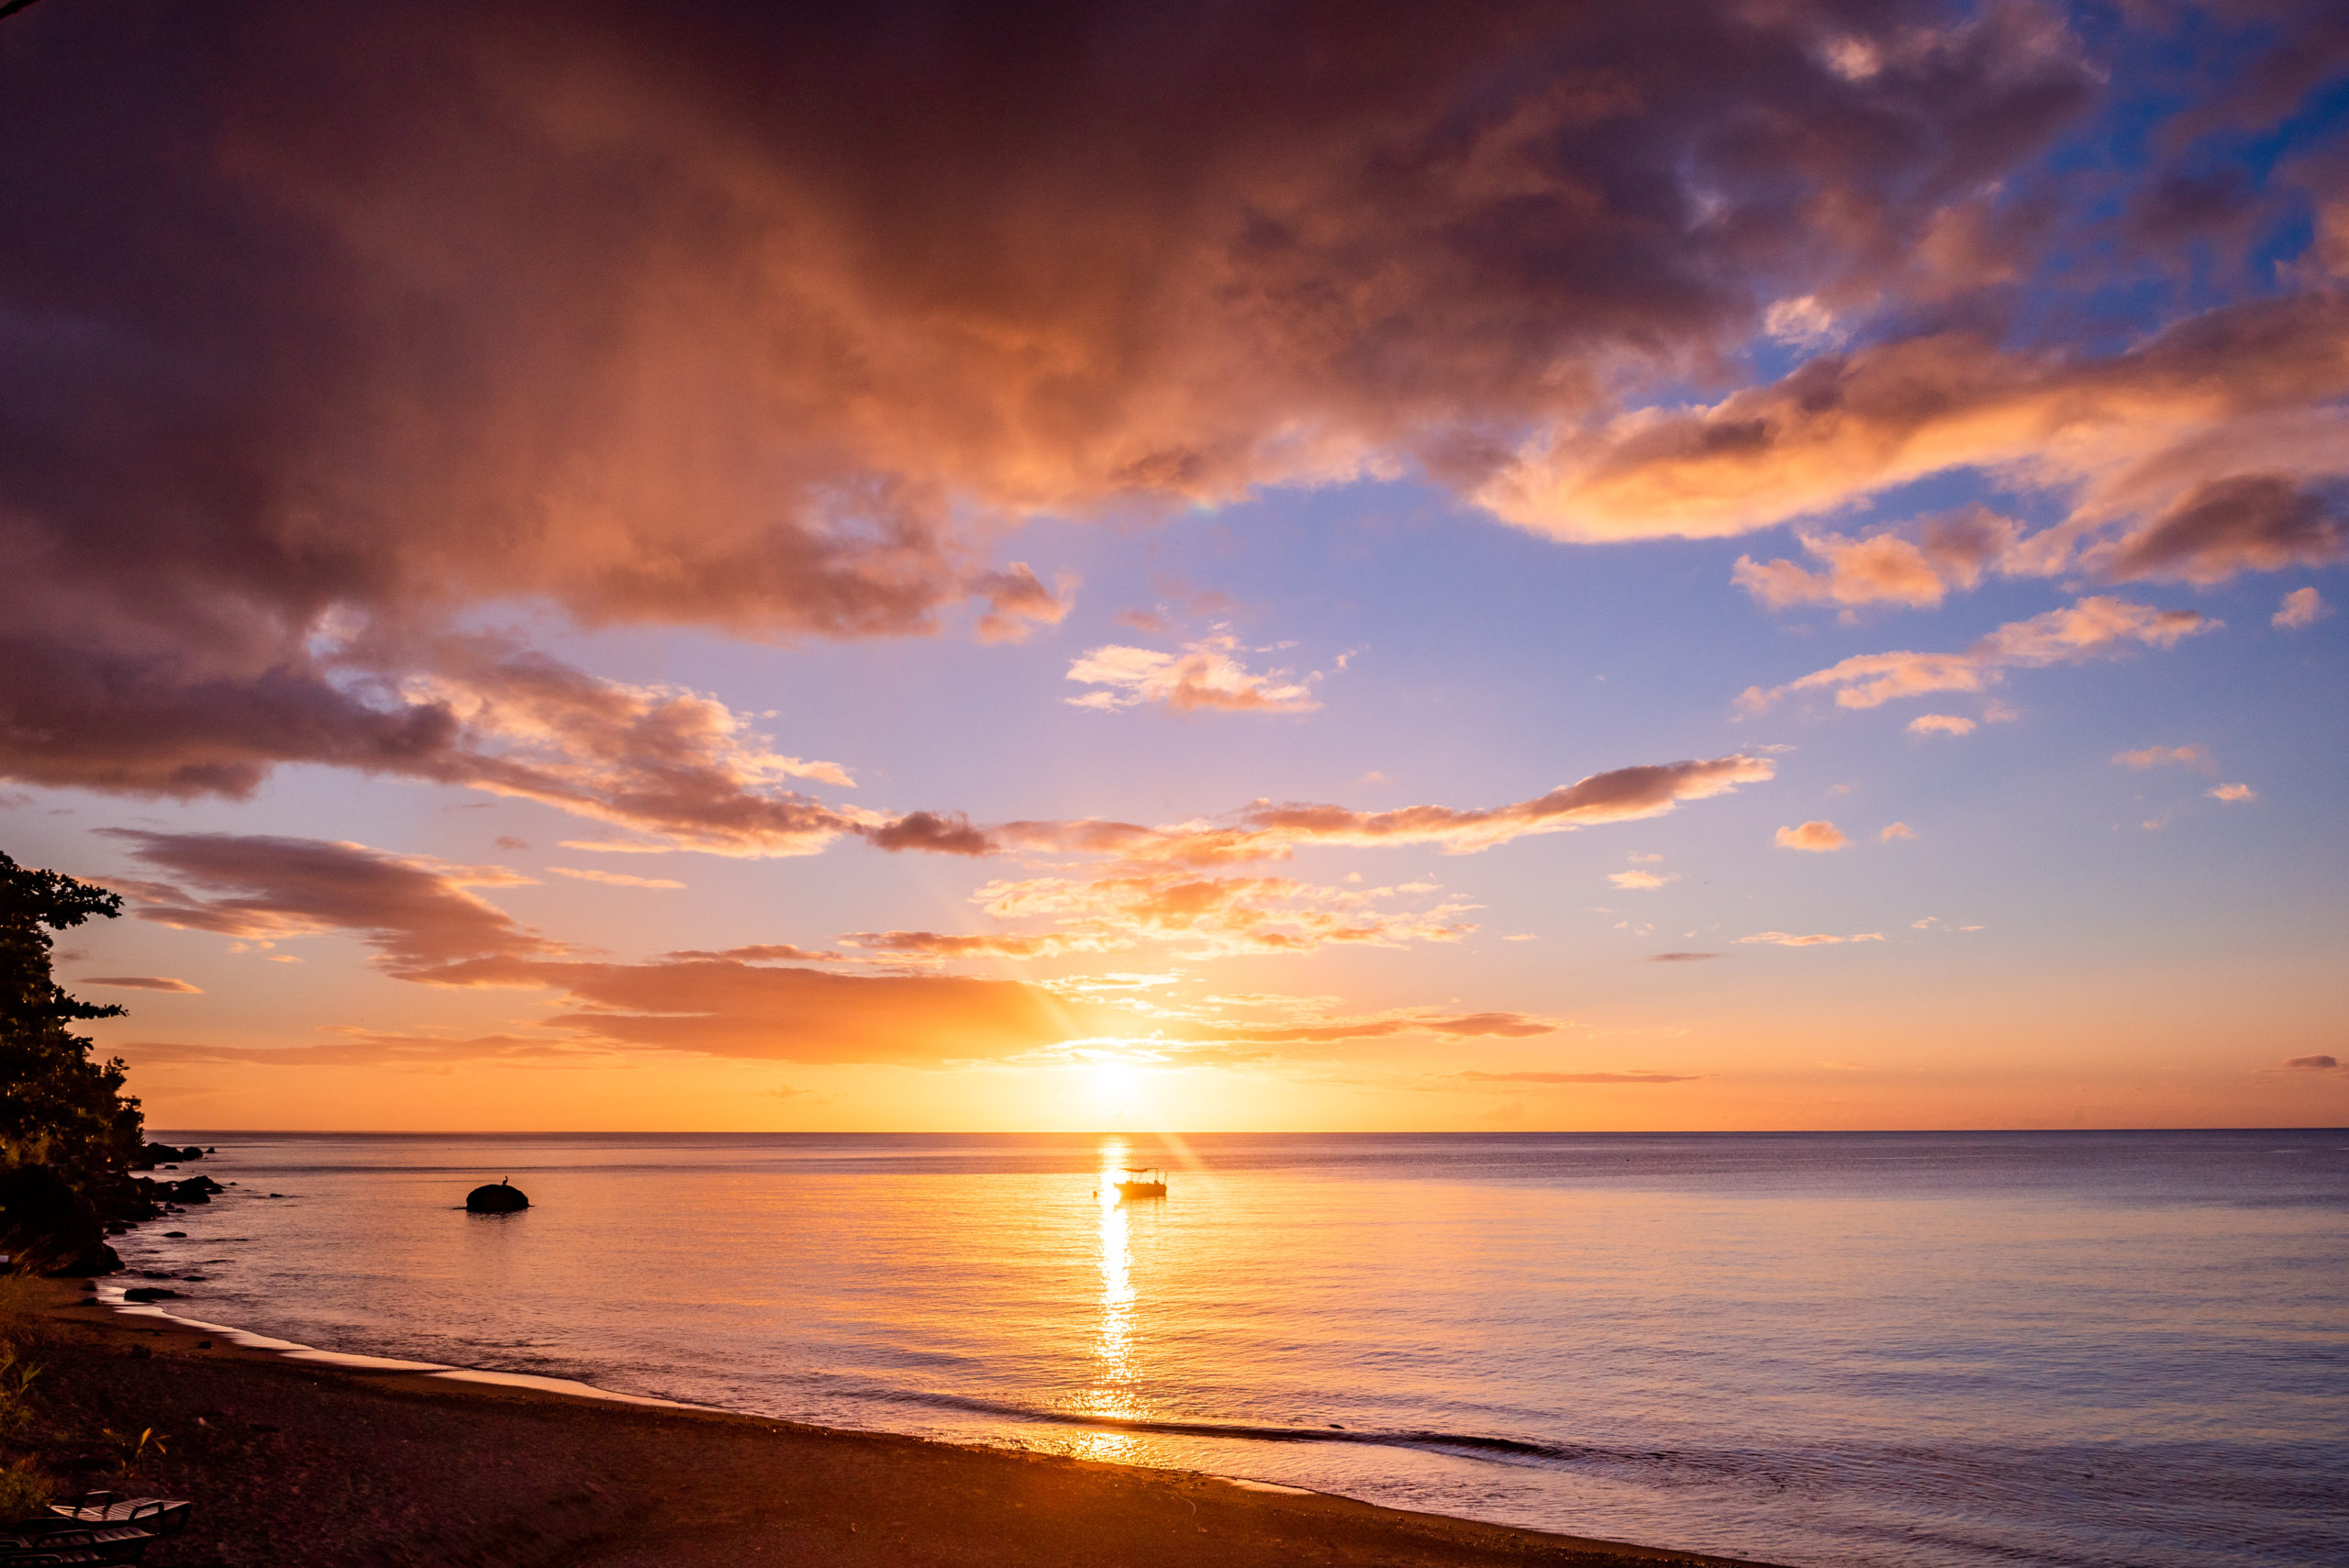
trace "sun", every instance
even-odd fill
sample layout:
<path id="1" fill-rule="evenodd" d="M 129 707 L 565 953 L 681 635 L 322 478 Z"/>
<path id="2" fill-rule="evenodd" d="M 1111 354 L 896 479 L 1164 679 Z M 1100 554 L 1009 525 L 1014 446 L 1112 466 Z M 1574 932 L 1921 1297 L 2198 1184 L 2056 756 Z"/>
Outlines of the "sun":
<path id="1" fill-rule="evenodd" d="M 1120 1058 L 1103 1058 L 1093 1062 L 1089 1069 L 1093 1096 L 1103 1108 L 1112 1110 L 1130 1110 L 1137 1104 L 1141 1087 L 1141 1073 L 1130 1060 Z"/>

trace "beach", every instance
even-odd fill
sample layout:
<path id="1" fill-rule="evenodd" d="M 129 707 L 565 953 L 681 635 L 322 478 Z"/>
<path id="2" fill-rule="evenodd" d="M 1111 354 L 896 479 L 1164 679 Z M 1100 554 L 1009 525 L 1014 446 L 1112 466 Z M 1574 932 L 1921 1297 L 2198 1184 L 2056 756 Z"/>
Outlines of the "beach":
<path id="1" fill-rule="evenodd" d="M 127 1315 L 55 1282 L 24 1324 L 61 1431 L 157 1429 L 168 1446 L 127 1489 L 194 1498 L 195 1521 L 184 1535 L 156 1542 L 145 1560 L 156 1568 L 462 1564 L 646 1568 L 774 1562 L 993 1564 L 1717 1564 L 1738 1561 L 1476 1523 L 1198 1475 L 793 1423 L 299 1362 L 170 1320 Z M 89 1485 L 127 1485 L 94 1469 Z"/>

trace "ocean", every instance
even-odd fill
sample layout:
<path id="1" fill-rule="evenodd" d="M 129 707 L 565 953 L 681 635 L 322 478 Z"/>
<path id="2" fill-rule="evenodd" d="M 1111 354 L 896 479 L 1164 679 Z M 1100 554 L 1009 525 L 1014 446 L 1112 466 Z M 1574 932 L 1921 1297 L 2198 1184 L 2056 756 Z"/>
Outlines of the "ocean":
<path id="1" fill-rule="evenodd" d="M 2048 1564 L 2175 1568 L 2349 1562 L 2349 1132 L 2309 1131 L 1709 1135 L 336 1135 L 158 1132 L 219 1150 L 196 1169 L 232 1185 L 220 1198 L 117 1240 L 129 1268 L 106 1293 L 172 1275 L 170 1313 L 324 1349 L 579 1380 L 613 1391 L 808 1421 L 1206 1472 L 1439 1513 L 1816 1568 Z M 1105 1182 L 1127 1163 L 1170 1167 L 1167 1198 L 1120 1202 Z M 535 1206 L 511 1218 L 464 1214 L 465 1191 L 508 1177 Z"/>

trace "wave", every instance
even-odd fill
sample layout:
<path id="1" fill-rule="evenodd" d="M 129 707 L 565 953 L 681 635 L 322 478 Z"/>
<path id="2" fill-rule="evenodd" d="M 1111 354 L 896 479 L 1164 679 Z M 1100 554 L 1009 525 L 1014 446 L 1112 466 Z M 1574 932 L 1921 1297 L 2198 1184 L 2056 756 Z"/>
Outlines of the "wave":
<path id="1" fill-rule="evenodd" d="M 1429 1429 L 1352 1429 L 1335 1425 L 1313 1427 L 1167 1417 L 1122 1416 L 932 1392 L 892 1389 L 885 1396 L 892 1401 L 999 1418 L 1030 1424 L 1283 1444 L 1338 1444 L 1452 1452 L 1504 1462 L 1531 1462 L 1589 1472 L 1634 1474 L 1651 1482 L 1664 1474 L 1686 1483 L 1731 1481 L 1777 1490 L 1788 1485 L 1760 1455 L 1678 1450 L 1639 1450 Z"/>

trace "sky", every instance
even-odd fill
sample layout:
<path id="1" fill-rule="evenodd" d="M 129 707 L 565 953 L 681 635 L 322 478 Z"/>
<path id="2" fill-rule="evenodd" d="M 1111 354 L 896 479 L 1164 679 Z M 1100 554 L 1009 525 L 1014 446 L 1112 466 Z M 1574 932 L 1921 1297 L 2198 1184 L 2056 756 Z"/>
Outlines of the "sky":
<path id="1" fill-rule="evenodd" d="M 0 27 L 0 851 L 119 891 L 126 917 L 67 933 L 60 979 L 129 1014 L 92 1026 L 161 1129 L 1746 1129 L 2340 1125 L 2349 1118 L 2349 14 L 2321 0 L 1459 4 L 312 5 L 46 0 Z"/>

